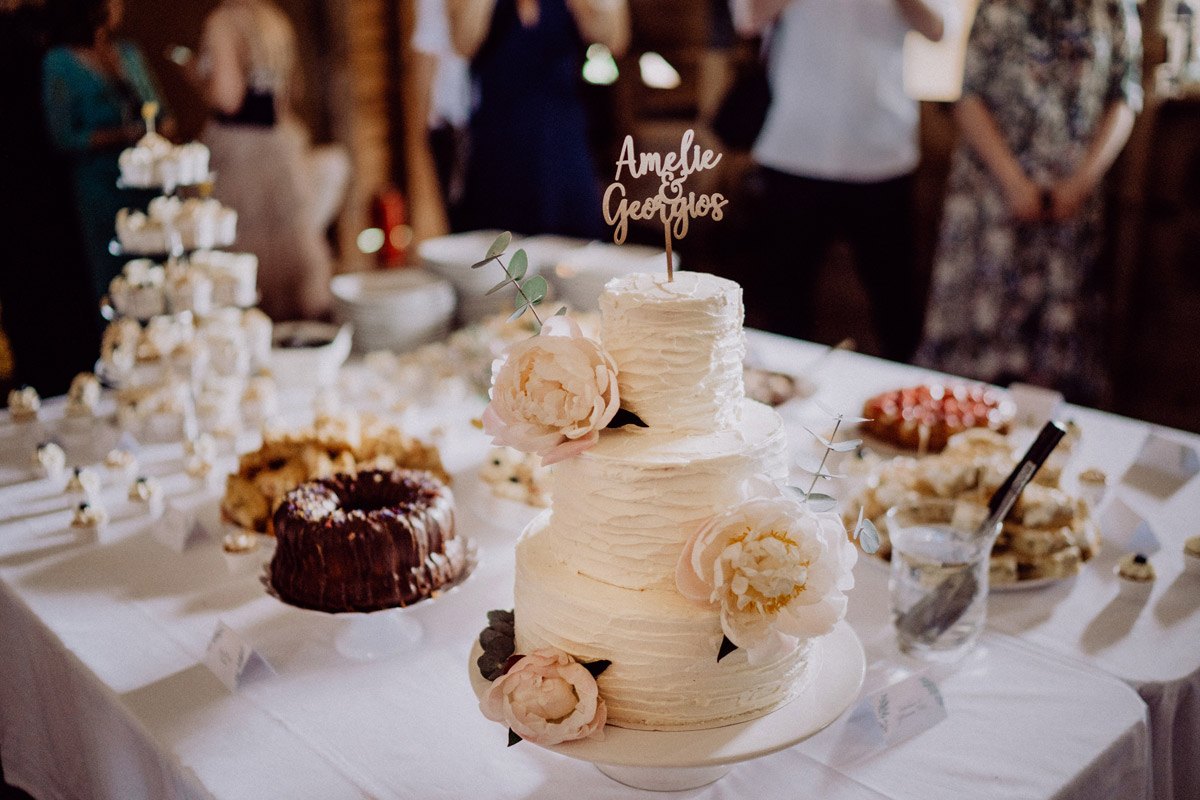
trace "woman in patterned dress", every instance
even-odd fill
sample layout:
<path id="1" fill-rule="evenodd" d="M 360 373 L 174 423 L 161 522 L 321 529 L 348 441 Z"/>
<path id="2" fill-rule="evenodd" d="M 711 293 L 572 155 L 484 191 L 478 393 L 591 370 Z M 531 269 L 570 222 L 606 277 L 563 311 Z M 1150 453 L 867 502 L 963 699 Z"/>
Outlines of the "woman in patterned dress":
<path id="1" fill-rule="evenodd" d="M 1133 0 L 983 0 L 971 32 L 962 97 L 954 111 L 960 134 L 950 176 L 923 337 L 916 361 L 924 366 L 995 383 L 1020 380 L 1057 389 L 1078 403 L 1102 402 L 1108 387 L 1103 357 L 1105 306 L 1099 259 L 1102 243 L 1102 179 L 1126 141 L 1142 99 L 1139 81 L 1140 28 Z"/>

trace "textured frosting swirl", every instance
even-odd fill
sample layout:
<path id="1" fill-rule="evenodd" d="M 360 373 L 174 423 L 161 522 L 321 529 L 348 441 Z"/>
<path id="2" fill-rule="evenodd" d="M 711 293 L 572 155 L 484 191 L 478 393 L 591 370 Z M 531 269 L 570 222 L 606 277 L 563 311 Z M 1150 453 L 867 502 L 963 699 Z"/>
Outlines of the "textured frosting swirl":
<path id="1" fill-rule="evenodd" d="M 684 433 L 728 429 L 737 425 L 744 395 L 742 364 L 745 352 L 741 287 L 734 282 L 706 273 L 678 272 L 670 283 L 663 274 L 634 273 L 610 280 L 599 300 L 602 317 L 600 340 L 619 368 L 618 380 L 622 407 L 636 414 L 652 428 Z"/>
<path id="2" fill-rule="evenodd" d="M 781 419 L 774 410 L 750 400 L 742 400 L 744 420 L 734 429 L 684 437 L 630 427 L 605 432 L 596 447 L 556 466 L 553 481 L 551 534 L 555 556 L 573 571 L 611 585 L 633 589 L 674 586 L 676 565 L 686 540 L 706 518 L 738 502 L 743 480 L 758 475 L 781 481 L 787 477 L 786 440 Z"/>
<path id="3" fill-rule="evenodd" d="M 597 680 L 608 709 L 608 723 L 619 727 L 658 730 L 685 730 L 710 728 L 764 716 L 799 695 L 815 672 L 820 640 L 808 640 L 787 656 L 751 666 L 744 651 L 735 651 L 718 662 L 716 657 L 723 635 L 717 615 L 690 602 L 672 588 L 629 591 L 580 575 L 559 561 L 552 549 L 548 514 L 541 515 L 526 529 L 517 545 L 515 592 L 516 652 L 530 652 L 541 647 L 556 647 L 584 662 L 608 658 L 612 663 Z"/>

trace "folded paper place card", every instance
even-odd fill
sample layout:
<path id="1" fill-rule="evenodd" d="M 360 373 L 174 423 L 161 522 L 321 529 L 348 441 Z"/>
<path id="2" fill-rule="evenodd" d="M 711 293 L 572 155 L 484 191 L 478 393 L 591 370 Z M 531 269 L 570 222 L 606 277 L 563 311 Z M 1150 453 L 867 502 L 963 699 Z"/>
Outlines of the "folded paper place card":
<path id="1" fill-rule="evenodd" d="M 1016 418 L 1019 423 L 1032 427 L 1039 427 L 1046 422 L 1057 417 L 1064 401 L 1063 395 L 1057 391 L 1030 384 L 1015 382 L 1008 386 L 1010 399 L 1014 402 Z"/>
<path id="2" fill-rule="evenodd" d="M 1101 518 L 1101 526 L 1106 544 L 1110 544 L 1124 552 L 1152 555 L 1161 549 L 1161 545 L 1148 521 L 1119 497 L 1114 497 L 1104 508 Z"/>
<path id="3" fill-rule="evenodd" d="M 244 680 L 252 679 L 256 674 L 274 674 L 274 670 L 264 658 L 242 637 L 222 621 L 218 621 L 205 653 L 204 663 L 225 686 L 234 692 Z"/>
<path id="4" fill-rule="evenodd" d="M 193 540 L 207 535 L 207 529 L 200 520 L 196 509 L 183 508 L 168 499 L 165 509 L 152 528 L 152 536 L 158 541 L 176 552 L 183 553 Z"/>
<path id="5" fill-rule="evenodd" d="M 1122 478 L 1123 482 L 1162 498 L 1170 496 L 1200 472 L 1200 457 L 1195 448 L 1152 429 L 1147 436 L 1134 462 Z"/>
<path id="6" fill-rule="evenodd" d="M 943 699 L 935 682 L 925 675 L 919 674 L 908 677 L 866 696 L 863 701 L 870 707 L 876 724 L 882 733 L 887 746 L 896 745 L 932 727 L 947 717 Z"/>

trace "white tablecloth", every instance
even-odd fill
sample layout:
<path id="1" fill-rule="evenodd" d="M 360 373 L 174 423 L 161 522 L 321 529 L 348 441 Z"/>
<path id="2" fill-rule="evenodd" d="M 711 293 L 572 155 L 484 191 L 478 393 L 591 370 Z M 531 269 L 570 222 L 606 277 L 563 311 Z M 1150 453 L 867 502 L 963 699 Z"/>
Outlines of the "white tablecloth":
<path id="1" fill-rule="evenodd" d="M 624 797 L 652 796 L 614 783 L 587 764 L 523 744 L 507 749 L 504 729 L 481 718 L 467 680 L 467 653 L 490 608 L 511 607 L 514 539 L 530 510 L 491 498 L 473 479 L 487 439 L 467 424 L 468 415 L 441 408 L 444 458 L 456 477 L 460 525 L 481 547 L 481 566 L 461 588 L 400 613 L 424 629 L 419 646 L 395 658 L 363 663 L 340 656 L 331 642 L 344 621 L 283 606 L 265 595 L 255 575 L 230 575 L 215 540 L 200 540 L 180 555 L 150 538 L 145 518 L 123 500 L 123 486 L 106 486 L 104 500 L 116 518 L 101 543 L 80 543 L 69 528 L 69 499 L 31 478 L 15 425 L 0 428 L 0 676 L 0 748 L 7 778 L 40 798 L 135 797 L 297 798 Z M 891 748 L 865 747 L 847 718 L 805 744 L 740 765 L 714 785 L 682 796 L 712 798 L 799 796 L 842 798 L 1022 797 L 1135 798 L 1146 796 L 1151 769 L 1145 704 L 1100 660 L 1075 657 L 1023 630 L 1015 636 L 1001 625 L 985 634 L 978 651 L 955 671 L 934 671 L 950 716 L 930 730 Z M 872 599 L 884 572 L 877 563 L 861 562 L 850 618 L 865 643 L 874 684 L 915 665 L 892 653 L 885 608 Z M 821 368 L 822 396 L 848 409 L 872 389 L 914 382 L 916 372 L 841 353 Z M 200 662 L 218 619 L 253 643 L 275 670 L 230 692 Z M 197 496 L 184 474 L 178 444 L 144 448 L 146 470 L 163 478 L 169 494 Z M 755 352 L 802 366 L 815 349 L 771 337 L 755 337 Z M 69 463 L 95 463 L 110 442 L 85 455 L 79 440 L 68 443 Z M 1195 614 L 1162 629 L 1162 637 L 1175 637 Z M 56 406 L 43 415 L 53 429 Z M 1027 595 L 1032 605 L 1051 595 Z M 1185 650 L 1200 644 L 1171 640 Z M 835 390 L 840 380 L 856 394 Z M 1127 636 L 1142 636 L 1136 623 Z"/>

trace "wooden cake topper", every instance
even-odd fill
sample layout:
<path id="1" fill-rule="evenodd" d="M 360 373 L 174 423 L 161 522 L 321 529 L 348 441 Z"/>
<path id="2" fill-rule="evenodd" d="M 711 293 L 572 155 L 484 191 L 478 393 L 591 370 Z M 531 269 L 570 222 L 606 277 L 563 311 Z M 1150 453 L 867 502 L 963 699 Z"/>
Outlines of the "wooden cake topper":
<path id="1" fill-rule="evenodd" d="M 683 135 L 678 153 L 636 153 L 631 134 L 625 137 L 617 162 L 614 182 L 606 189 L 603 200 L 603 210 L 606 223 L 615 226 L 613 239 L 616 244 L 622 244 L 627 236 L 629 220 L 650 220 L 658 217 L 663 224 L 667 259 L 668 281 L 673 280 L 672 240 L 686 237 L 690 219 L 709 216 L 715 221 L 722 220 L 722 209 L 729 202 L 721 193 L 699 194 L 684 191 L 683 184 L 690 175 L 717 166 L 723 155 L 694 144 L 694 131 L 689 129 Z M 621 181 L 624 167 L 634 179 L 652 173 L 660 179 L 658 193 L 643 200 L 630 200 Z"/>

